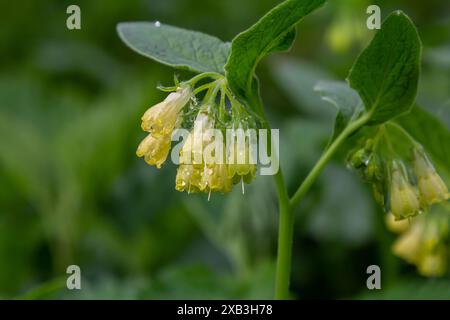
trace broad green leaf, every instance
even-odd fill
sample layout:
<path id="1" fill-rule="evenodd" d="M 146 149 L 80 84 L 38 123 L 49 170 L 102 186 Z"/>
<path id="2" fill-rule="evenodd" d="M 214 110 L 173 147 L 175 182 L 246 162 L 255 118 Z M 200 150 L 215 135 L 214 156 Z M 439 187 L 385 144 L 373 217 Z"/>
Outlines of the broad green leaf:
<path id="1" fill-rule="evenodd" d="M 291 47 L 295 39 L 297 31 L 296 33 L 296 27 L 293 27 L 288 33 L 279 40 L 281 41 L 276 42 L 274 47 L 270 49 L 270 52 L 281 52 L 290 50 Z"/>
<path id="2" fill-rule="evenodd" d="M 335 113 L 327 102 L 323 101 L 314 90 L 315 85 L 322 80 L 329 80 L 333 79 L 329 73 L 318 66 L 302 60 L 296 59 L 277 58 L 271 60 L 270 66 L 274 77 L 278 85 L 292 102 L 301 112 L 313 117 L 332 123 L 334 122 Z"/>
<path id="3" fill-rule="evenodd" d="M 159 23 L 143 22 L 129 22 L 118 24 L 117 29 L 119 35 L 123 42 L 129 47 L 140 54 L 163 64 L 173 67 L 200 73 L 203 72 L 213 72 L 224 73 L 224 66 L 229 54 L 229 43 L 226 43 L 215 37 L 199 32 L 187 30 L 180 28 Z"/>
<path id="4" fill-rule="evenodd" d="M 333 135 L 331 141 L 332 141 L 343 131 L 350 121 L 354 120 L 359 117 L 364 110 L 363 104 L 357 92 L 350 88 L 346 82 L 342 81 L 320 81 L 314 88 L 320 95 L 322 99 L 332 104 L 337 109 L 337 113 L 335 122 Z"/>
<path id="5" fill-rule="evenodd" d="M 253 79 L 255 69 L 259 61 L 265 56 L 272 52 L 277 51 L 287 50 L 290 46 L 295 36 L 294 29 L 296 24 L 305 16 L 322 5 L 326 0 L 287 0 L 270 11 L 255 24 L 247 30 L 239 34 L 233 39 L 231 47 L 231 52 L 225 67 L 227 78 L 230 86 L 234 93 L 242 97 L 245 97 L 255 92 Z"/>
<path id="6" fill-rule="evenodd" d="M 410 113 L 396 119 L 396 122 L 409 132 L 410 135 L 424 146 L 426 151 L 431 155 L 433 162 L 437 164 L 440 170 L 444 170 L 447 178 L 450 179 L 450 130 L 437 118 L 417 105 L 416 104 Z"/>
<path id="7" fill-rule="evenodd" d="M 353 66 L 349 74 L 348 79 L 350 86 L 358 92 L 365 105 L 366 110 L 371 113 L 370 123 L 381 123 L 410 110 L 416 97 L 420 67 L 421 49 L 421 43 L 416 28 L 408 17 L 400 11 L 396 11 L 388 16 L 369 45 L 360 55 Z"/>

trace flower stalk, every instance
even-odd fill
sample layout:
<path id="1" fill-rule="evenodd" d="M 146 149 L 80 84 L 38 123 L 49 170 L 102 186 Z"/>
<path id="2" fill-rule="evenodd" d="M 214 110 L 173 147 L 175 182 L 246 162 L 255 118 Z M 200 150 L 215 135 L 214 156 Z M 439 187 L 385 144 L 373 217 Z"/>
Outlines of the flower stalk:
<path id="1" fill-rule="evenodd" d="M 281 165 L 278 172 L 274 177 L 277 193 L 279 205 L 279 224 L 277 254 L 275 282 L 275 299 L 289 299 L 291 296 L 289 290 L 291 271 L 294 228 L 295 221 L 294 210 L 304 196 L 311 187 L 332 157 L 347 138 L 367 123 L 370 118 L 370 113 L 366 113 L 359 118 L 350 123 L 325 151 L 291 198 L 289 196 L 282 172 Z M 264 127 L 270 129 L 261 101 L 259 97 L 253 97 L 254 104 L 253 107 L 263 119 Z"/>

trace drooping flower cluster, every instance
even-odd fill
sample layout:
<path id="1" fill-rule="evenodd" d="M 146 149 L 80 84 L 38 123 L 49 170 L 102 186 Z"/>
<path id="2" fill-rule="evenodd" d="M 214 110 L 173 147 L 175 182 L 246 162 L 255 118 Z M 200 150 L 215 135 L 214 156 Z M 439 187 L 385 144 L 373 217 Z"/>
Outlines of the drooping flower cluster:
<path id="1" fill-rule="evenodd" d="M 363 147 L 359 147 L 350 154 L 349 161 L 350 166 L 359 170 L 364 178 L 372 184 L 375 198 L 383 207 L 386 212 L 392 213 L 396 220 L 411 218 L 426 210 L 431 205 L 445 201 L 450 198 L 450 194 L 446 185 L 438 173 L 421 145 L 416 141 L 402 141 L 404 148 L 396 150 L 392 146 L 386 128 L 382 127 L 382 139 L 378 136 L 364 140 Z M 409 135 L 407 139 L 412 139 Z M 396 130 L 400 129 L 396 126 Z"/>
<path id="2" fill-rule="evenodd" d="M 227 192 L 231 191 L 233 185 L 240 182 L 250 183 L 256 175 L 256 161 L 252 157 L 252 148 L 249 141 L 251 139 L 245 135 L 240 136 L 243 139 L 238 139 L 233 135 L 224 136 L 220 130 L 214 134 L 215 120 L 211 115 L 210 107 L 204 111 L 199 112 L 194 123 L 194 127 L 188 136 L 184 144 L 180 153 L 180 166 L 178 169 L 176 179 L 176 189 L 180 191 L 195 192 Z"/>
<path id="3" fill-rule="evenodd" d="M 176 189 L 180 191 L 195 192 L 230 192 L 232 186 L 223 157 L 216 159 L 216 154 L 212 154 L 210 161 L 206 161 L 204 154 L 205 148 L 203 147 L 213 144 L 223 148 L 223 141 L 217 141 L 220 139 L 212 134 L 214 127 L 214 121 L 208 112 L 200 112 L 195 121 L 194 128 L 189 134 L 180 153 L 180 166 L 178 169 L 176 179 Z"/>
<path id="4" fill-rule="evenodd" d="M 189 81 L 176 86 L 175 90 L 162 102 L 148 109 L 142 117 L 142 130 L 149 132 L 148 136 L 142 141 L 137 150 L 138 157 L 144 156 L 147 163 L 160 168 L 167 158 L 171 147 L 171 138 L 175 129 L 183 129 L 189 133 L 184 138 L 182 147 L 179 153 L 179 165 L 176 177 L 176 189 L 190 193 L 199 192 L 229 192 L 234 184 L 240 183 L 250 183 L 256 175 L 256 160 L 254 155 L 255 149 L 247 129 L 255 129 L 257 125 L 257 119 L 243 104 L 235 98 L 227 86 L 225 78 L 218 75 L 216 80 L 195 88 L 196 82 L 203 77 L 195 77 Z M 197 96 L 204 90 L 207 91 L 200 104 Z"/>
<path id="5" fill-rule="evenodd" d="M 394 243 L 392 249 L 395 254 L 410 263 L 416 265 L 419 273 L 425 276 L 442 276 L 445 272 L 447 267 L 448 251 L 446 242 L 448 237 L 449 217 L 448 212 L 438 207 L 435 209 L 433 208 L 429 214 L 418 217 L 411 223 L 404 221 L 395 221 L 392 215 L 388 215 L 387 225 L 391 231 L 401 233 L 400 237 Z"/>
<path id="6" fill-rule="evenodd" d="M 425 276 L 439 276 L 445 274 L 447 262 L 447 245 L 450 216 L 445 204 L 450 197 L 448 189 L 443 179 L 438 173 L 422 146 L 396 123 L 387 123 L 363 132 L 363 136 L 349 155 L 348 162 L 351 167 L 358 170 L 364 179 L 371 184 L 376 201 L 381 205 L 386 213 L 388 228 L 392 231 L 401 234 L 392 247 L 393 253 L 410 263 L 416 265 L 419 273 Z"/>

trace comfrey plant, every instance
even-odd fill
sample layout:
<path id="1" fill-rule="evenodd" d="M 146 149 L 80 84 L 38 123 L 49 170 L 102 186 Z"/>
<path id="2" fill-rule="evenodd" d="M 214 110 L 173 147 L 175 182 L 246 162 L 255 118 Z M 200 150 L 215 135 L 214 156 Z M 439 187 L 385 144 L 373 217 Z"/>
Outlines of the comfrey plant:
<path id="1" fill-rule="evenodd" d="M 181 148 L 175 148 L 170 159 L 179 164 L 175 185 L 176 190 L 191 192 L 229 192 L 235 183 L 250 183 L 255 177 L 257 170 L 256 156 L 264 153 L 268 147 L 254 142 L 265 134 L 271 150 L 266 153 L 276 165 L 273 173 L 279 201 L 279 231 L 275 294 L 276 298 L 288 298 L 292 251 L 294 209 L 310 188 L 337 150 L 349 144 L 353 144 L 348 159 L 349 166 L 359 171 L 364 179 L 372 185 L 375 198 L 385 211 L 391 228 L 405 233 L 394 246 L 394 252 L 417 266 L 424 275 L 439 275 L 445 270 L 446 242 L 448 223 L 448 188 L 430 158 L 436 160 L 441 168 L 448 166 L 450 134 L 446 128 L 414 104 L 419 77 L 421 54 L 421 43 L 415 26 L 404 13 L 397 11 L 387 17 L 367 48 L 360 54 L 350 71 L 346 81 L 319 82 L 314 90 L 338 109 L 333 134 L 323 154 L 292 196 L 288 194 L 281 169 L 278 165 L 278 152 L 272 141 L 278 141 L 277 132 L 270 129 L 259 93 L 259 83 L 255 73 L 258 63 L 266 56 L 273 52 L 289 50 L 295 38 L 297 22 L 323 5 L 326 0 L 287 0 L 273 9 L 247 30 L 239 34 L 228 44 L 215 37 L 162 24 L 136 22 L 119 24 L 118 31 L 121 38 L 129 47 L 141 54 L 164 64 L 197 73 L 192 79 L 180 82 L 176 78 L 174 87 L 160 89 L 171 92 L 164 101 L 148 109 L 142 117 L 142 129 L 150 133 L 138 147 L 137 155 L 158 168 L 168 159 L 172 141 L 184 136 Z M 445 147 L 423 145 L 430 134 L 439 134 Z M 432 211 L 428 213 L 430 206 L 443 203 Z M 434 130 L 423 131 L 426 124 Z M 257 154 L 255 144 L 261 149 Z"/>

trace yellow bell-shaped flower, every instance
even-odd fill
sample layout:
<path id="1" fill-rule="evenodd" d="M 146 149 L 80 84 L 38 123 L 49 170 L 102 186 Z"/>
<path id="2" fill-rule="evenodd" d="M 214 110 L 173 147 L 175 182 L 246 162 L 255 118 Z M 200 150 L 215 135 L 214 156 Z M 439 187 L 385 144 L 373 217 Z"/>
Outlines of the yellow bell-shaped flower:
<path id="1" fill-rule="evenodd" d="M 202 168 L 191 164 L 183 165 L 183 164 L 178 167 L 176 178 L 176 190 L 181 191 L 187 191 L 188 193 L 192 193 L 201 192 L 200 188 L 202 177 L 203 171 L 202 173 Z"/>
<path id="2" fill-rule="evenodd" d="M 179 117 L 179 113 L 184 106 L 188 103 L 191 97 L 191 89 L 187 86 L 183 86 L 176 91 L 169 94 L 165 100 L 149 108 L 142 117 L 142 122 L 141 126 L 144 131 L 151 132 L 155 136 L 162 136 L 171 134 L 177 124 Z"/>
<path id="3" fill-rule="evenodd" d="M 421 208 L 419 198 L 416 189 L 409 183 L 408 179 L 404 170 L 398 162 L 394 161 L 392 164 L 391 172 L 390 191 L 390 208 L 392 213 L 397 220 L 399 220 L 414 216 L 421 212 Z"/>
<path id="4" fill-rule="evenodd" d="M 194 126 L 192 130 L 187 137 L 180 152 L 180 164 L 192 164 L 199 165 L 204 163 L 203 154 L 203 150 L 205 146 L 209 144 L 212 140 L 210 129 L 214 129 L 214 123 L 210 117 L 208 113 L 200 112 L 197 116 L 194 122 Z"/>
<path id="5" fill-rule="evenodd" d="M 227 170 L 227 164 L 207 164 L 204 166 L 204 170 L 201 182 L 201 190 L 205 192 L 221 192 L 226 193 L 231 191 L 232 187 L 232 180 L 229 178 Z"/>
<path id="6" fill-rule="evenodd" d="M 450 194 L 446 185 L 442 179 L 437 173 L 434 167 L 423 151 L 416 149 L 414 152 L 414 171 L 417 176 L 418 184 L 420 195 L 421 202 L 425 205 L 429 205 L 447 200 L 450 196 Z"/>
<path id="7" fill-rule="evenodd" d="M 155 165 L 158 169 L 165 162 L 169 153 L 171 145 L 171 141 L 170 136 L 156 137 L 152 135 L 154 134 L 149 134 L 139 145 L 137 149 L 136 154 L 139 158 L 144 156 L 146 162 L 150 165 Z"/>
<path id="8" fill-rule="evenodd" d="M 245 139 L 244 143 L 239 143 L 236 141 L 232 144 L 228 153 L 228 157 L 227 161 L 228 165 L 228 173 L 229 177 L 233 180 L 233 183 L 237 183 L 243 179 L 245 183 L 250 183 L 254 178 L 256 174 L 256 162 L 254 161 L 252 153 L 250 149 L 249 139 Z"/>
<path id="9" fill-rule="evenodd" d="M 439 247 L 433 252 L 428 252 L 423 255 L 420 260 L 418 264 L 418 269 L 419 273 L 427 277 L 440 276 L 444 275 L 446 271 L 446 255 L 444 247 Z"/>
<path id="10" fill-rule="evenodd" d="M 424 226 L 422 221 L 418 221 L 411 226 L 411 228 L 402 235 L 399 238 L 394 244 L 392 248 L 394 254 L 402 258 L 408 262 L 413 264 L 418 263 L 421 256 L 422 246 L 422 238 Z"/>
<path id="11" fill-rule="evenodd" d="M 406 232 L 409 228 L 411 223 L 407 220 L 395 220 L 395 219 L 394 215 L 390 212 L 386 215 L 385 220 L 387 228 L 391 231 L 395 233 L 399 233 Z"/>
<path id="12" fill-rule="evenodd" d="M 413 220 L 412 224 L 409 229 L 400 236 L 393 246 L 393 253 L 404 259 L 408 262 L 417 266 L 419 273 L 425 276 L 440 276 L 444 274 L 446 270 L 447 250 L 444 242 L 448 232 L 448 217 L 446 215 L 437 215 L 435 211 L 434 214 L 428 213 Z"/>

